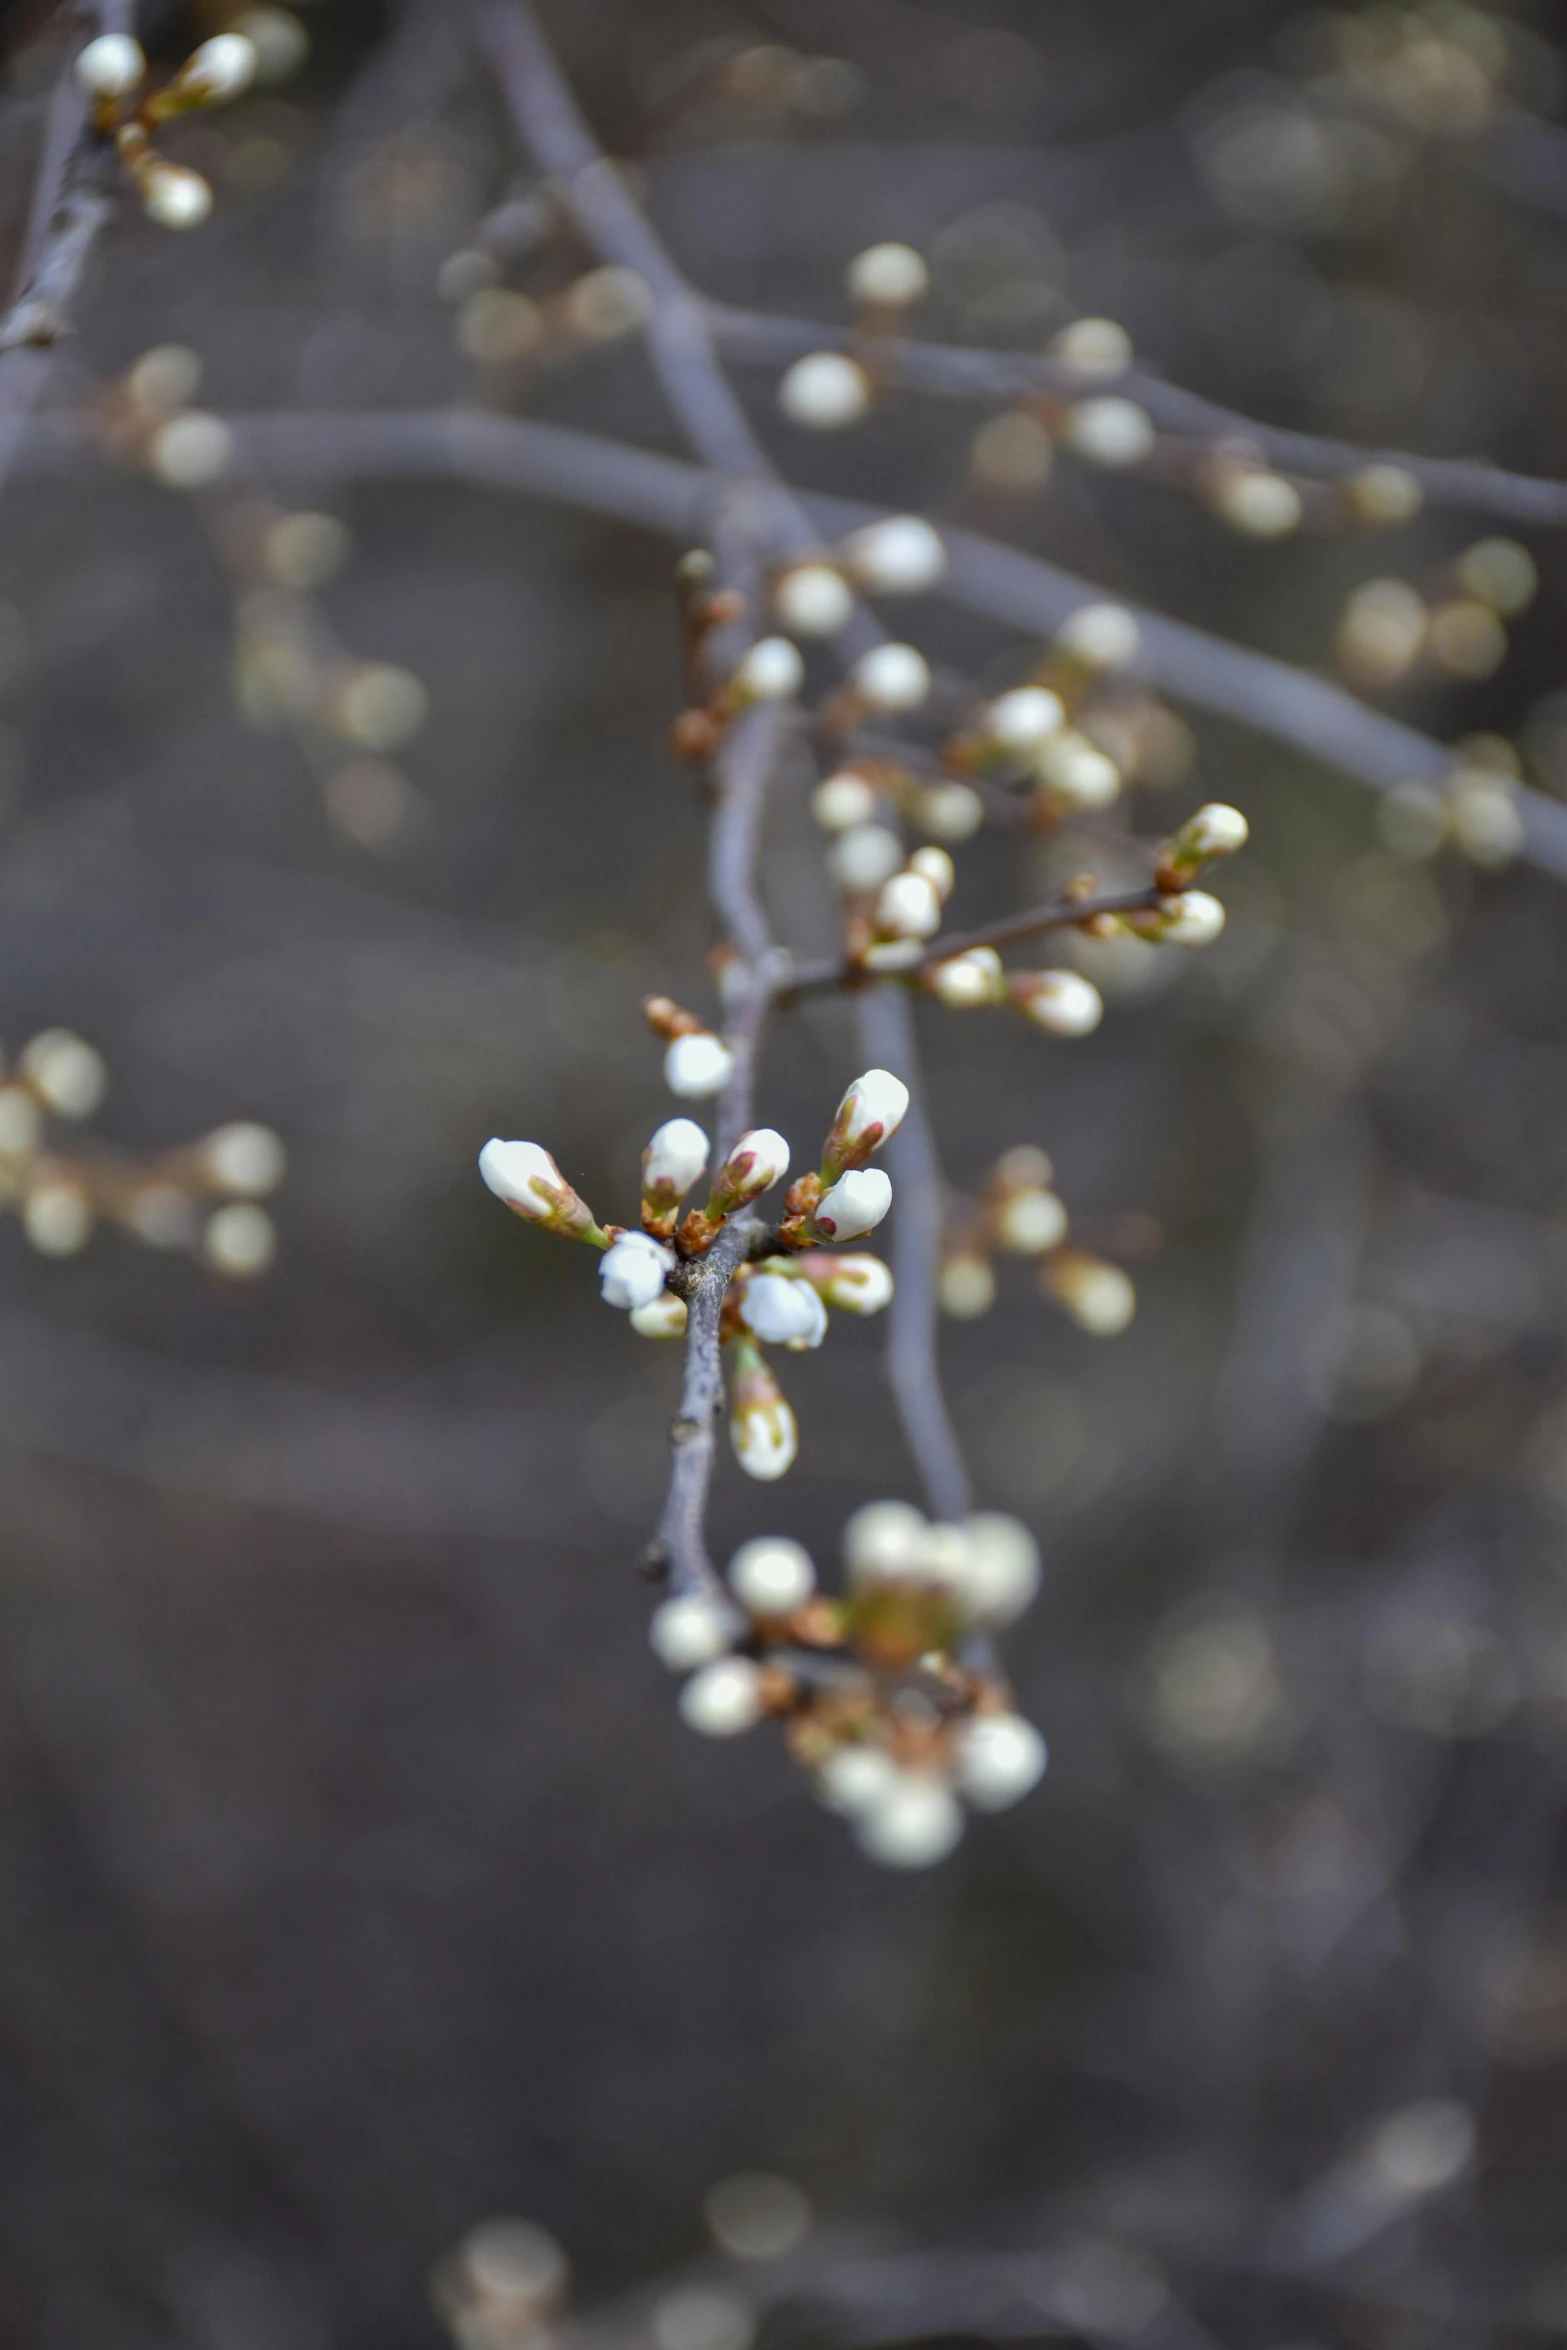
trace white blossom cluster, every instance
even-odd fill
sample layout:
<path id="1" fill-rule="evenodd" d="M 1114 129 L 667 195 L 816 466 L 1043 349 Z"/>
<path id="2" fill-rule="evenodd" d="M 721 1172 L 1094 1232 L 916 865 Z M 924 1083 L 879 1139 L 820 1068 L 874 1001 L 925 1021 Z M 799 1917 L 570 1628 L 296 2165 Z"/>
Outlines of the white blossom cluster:
<path id="1" fill-rule="evenodd" d="M 864 1505 L 844 1530 L 845 1590 L 837 1600 L 823 1597 L 809 1552 L 788 1537 L 760 1537 L 744 1543 L 728 1564 L 724 1599 L 693 1591 L 663 1601 L 652 1618 L 649 1639 L 664 1664 L 686 1676 L 679 1711 L 690 1728 L 713 1738 L 739 1735 L 770 1715 L 782 1719 L 788 1741 L 824 1804 L 847 1817 L 862 1851 L 884 1865 L 914 1869 L 942 1860 L 963 1836 L 964 1808 L 996 1812 L 1022 1799 L 1044 1774 L 1047 1750 L 1035 1727 L 1013 1711 L 999 1683 L 964 1669 L 957 1652 L 966 1638 L 1012 1623 L 1032 1602 L 1041 1578 L 1037 1548 L 1025 1526 L 1000 1513 L 977 1513 L 959 1525 L 932 1524 L 911 1504 L 890 1500 Z M 814 1675 L 807 1666 L 826 1660 L 838 1670 Z"/>
<path id="2" fill-rule="evenodd" d="M 281 81 L 302 62 L 308 43 L 300 21 L 284 8 L 258 7 L 243 13 L 236 25 L 201 42 L 167 83 L 148 91 L 148 62 L 139 42 L 127 32 L 103 32 L 87 42 L 76 57 L 76 80 L 93 104 L 98 130 L 115 143 L 123 169 L 137 190 L 148 217 L 159 226 L 180 232 L 201 226 L 212 212 L 213 191 L 203 173 L 167 159 L 153 144 L 152 132 L 174 117 L 236 100 L 259 82 Z"/>

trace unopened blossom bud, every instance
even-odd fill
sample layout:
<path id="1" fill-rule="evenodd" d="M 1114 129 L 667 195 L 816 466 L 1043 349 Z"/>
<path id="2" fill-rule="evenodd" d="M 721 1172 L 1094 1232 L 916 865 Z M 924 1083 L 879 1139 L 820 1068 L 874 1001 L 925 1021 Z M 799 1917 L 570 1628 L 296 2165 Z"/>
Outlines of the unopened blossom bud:
<path id="1" fill-rule="evenodd" d="M 931 680 L 928 664 L 915 647 L 906 644 L 890 642 L 876 646 L 860 657 L 851 673 L 851 683 L 864 703 L 872 709 L 889 714 L 903 714 L 921 707 L 929 696 Z"/>
<path id="2" fill-rule="evenodd" d="M 1123 1269 L 1083 1253 L 1062 1251 L 1047 1259 L 1042 1270 L 1046 1289 L 1090 1335 L 1108 1337 L 1119 1335 L 1130 1323 L 1136 1311 L 1136 1290 Z"/>
<path id="3" fill-rule="evenodd" d="M 880 1168 L 864 1168 L 844 1173 L 822 1196 L 812 1216 L 812 1231 L 828 1241 L 857 1239 L 873 1229 L 885 1218 L 892 1202 L 892 1184 Z"/>
<path id="4" fill-rule="evenodd" d="M 16 1083 L 0 1084 L 0 1160 L 26 1158 L 34 1152 L 42 1136 L 43 1118 L 38 1103 L 31 1092 Z"/>
<path id="5" fill-rule="evenodd" d="M 964 1798 L 978 1810 L 1000 1811 L 1026 1796 L 1044 1775 L 1048 1759 L 1046 1744 L 1033 1724 L 1015 1713 L 981 1714 L 965 1722 L 958 1731 L 954 1758 L 957 1784 Z"/>
<path id="6" fill-rule="evenodd" d="M 794 1260 L 825 1305 L 864 1317 L 883 1311 L 895 1293 L 892 1270 L 880 1259 L 865 1253 L 839 1256 L 813 1253 L 809 1258 Z"/>
<path id="7" fill-rule="evenodd" d="M 1136 659 L 1142 636 L 1134 613 L 1113 602 L 1094 602 L 1076 608 L 1057 633 L 1055 648 L 1085 667 L 1097 670 L 1125 668 Z"/>
<path id="8" fill-rule="evenodd" d="M 208 1221 L 202 1239 L 203 1252 L 209 1265 L 216 1271 L 233 1279 L 252 1279 L 264 1272 L 274 1259 L 277 1245 L 276 1231 L 265 1211 L 251 1202 L 236 1202 L 220 1209 Z"/>
<path id="9" fill-rule="evenodd" d="M 1360 468 L 1344 485 L 1349 502 L 1359 518 L 1372 524 L 1392 524 L 1412 519 L 1424 503 L 1424 489 L 1418 478 L 1399 466 L 1383 462 Z"/>
<path id="10" fill-rule="evenodd" d="M 601 1259 L 599 1271 L 601 1294 L 605 1302 L 620 1311 L 632 1312 L 653 1304 L 664 1288 L 665 1277 L 677 1262 L 673 1252 L 642 1231 L 625 1231 L 616 1238 Z"/>
<path id="11" fill-rule="evenodd" d="M 709 1219 L 718 1220 L 748 1205 L 776 1184 L 788 1170 L 790 1155 L 788 1143 L 775 1129 L 752 1129 L 741 1137 L 717 1174 L 706 1210 Z"/>
<path id="12" fill-rule="evenodd" d="M 22 1209 L 23 1230 L 30 1245 L 41 1254 L 61 1258 L 79 1252 L 91 1235 L 94 1222 L 92 1203 L 81 1185 L 65 1176 L 49 1176 L 29 1188 Z"/>
<path id="13" fill-rule="evenodd" d="M 1279 539 L 1299 528 L 1304 508 L 1299 491 L 1287 478 L 1264 467 L 1243 465 L 1222 467 L 1211 482 L 1210 497 L 1217 514 L 1233 528 L 1249 536 L 1265 539 Z"/>
<path id="14" fill-rule="evenodd" d="M 1050 344 L 1050 354 L 1082 374 L 1110 377 L 1121 373 L 1131 366 L 1134 354 L 1131 338 L 1119 323 L 1107 318 L 1091 316 L 1076 320 L 1055 335 Z"/>
<path id="15" fill-rule="evenodd" d="M 941 1310 L 954 1319 L 975 1319 L 988 1312 L 995 1302 L 996 1282 L 989 1262 L 982 1256 L 961 1250 L 948 1258 L 941 1269 L 938 1291 Z"/>
<path id="16" fill-rule="evenodd" d="M 1205 862 L 1238 852 L 1250 837 L 1247 820 L 1239 810 L 1222 803 L 1211 803 L 1199 809 L 1179 830 L 1165 850 L 1160 879 L 1167 875 L 1183 882 L 1196 873 Z"/>
<path id="17" fill-rule="evenodd" d="M 703 1593 L 691 1593 L 667 1599 L 655 1609 L 648 1626 L 649 1643 L 662 1662 L 676 1672 L 690 1672 L 724 1655 L 731 1648 L 734 1627 L 724 1610 Z"/>
<path id="18" fill-rule="evenodd" d="M 824 1144 L 820 1171 L 823 1182 L 828 1184 L 847 1170 L 863 1166 L 876 1149 L 897 1131 L 908 1111 L 910 1096 L 907 1086 L 892 1072 L 877 1068 L 860 1074 L 845 1091 Z"/>
<path id="19" fill-rule="evenodd" d="M 928 844 L 917 849 L 909 859 L 909 870 L 927 881 L 944 904 L 955 886 L 956 874 L 952 858 L 943 848 Z"/>
<path id="20" fill-rule="evenodd" d="M 913 808 L 914 820 L 920 828 L 940 840 L 957 843 L 971 838 L 983 823 L 985 810 L 980 794 L 967 785 L 953 782 L 928 786 L 917 793 Z"/>
<path id="21" fill-rule="evenodd" d="M 741 1469 L 759 1481 L 773 1481 L 785 1474 L 798 1454 L 798 1430 L 794 1415 L 759 1350 L 748 1340 L 736 1340 L 733 1347 L 734 1379 L 730 1427 L 732 1446 Z"/>
<path id="22" fill-rule="evenodd" d="M 851 1585 L 857 1586 L 897 1578 L 915 1570 L 922 1555 L 929 1526 L 922 1512 L 910 1504 L 893 1499 L 864 1504 L 848 1519 L 843 1532 L 843 1555 Z"/>
<path id="23" fill-rule="evenodd" d="M 287 1166 L 283 1142 L 271 1128 L 252 1121 L 237 1121 L 214 1130 L 198 1147 L 202 1178 L 214 1187 L 244 1196 L 264 1196 L 279 1186 Z"/>
<path id="24" fill-rule="evenodd" d="M 203 224 L 210 215 L 213 203 L 212 187 L 198 171 L 166 162 L 159 158 L 140 175 L 139 186 L 144 208 L 155 224 L 176 231 L 191 230 Z"/>
<path id="25" fill-rule="evenodd" d="M 790 366 L 779 383 L 777 396 L 780 409 L 789 421 L 806 429 L 823 431 L 842 430 L 862 420 L 870 407 L 870 385 L 862 369 L 844 354 L 824 351 L 805 355 Z"/>
<path id="26" fill-rule="evenodd" d="M 682 1338 L 687 1330 L 688 1312 L 685 1300 L 665 1290 L 647 1304 L 633 1309 L 629 1315 L 630 1327 L 639 1335 L 650 1339 L 667 1340 Z"/>
<path id="27" fill-rule="evenodd" d="M 763 1705 L 760 1668 L 746 1658 L 724 1657 L 702 1667 L 683 1687 L 678 1701 L 680 1714 L 687 1726 L 704 1735 L 722 1737 L 738 1735 L 753 1727 L 762 1717 Z"/>
<path id="28" fill-rule="evenodd" d="M 1098 1027 L 1103 1015 L 1103 1001 L 1094 986 L 1080 975 L 1069 971 L 1009 972 L 1005 982 L 1008 1000 L 1033 1023 L 1050 1034 L 1071 1037 L 1086 1035 Z"/>
<path id="29" fill-rule="evenodd" d="M 900 1771 L 884 1795 L 857 1814 L 854 1825 L 856 1840 L 867 1857 L 888 1867 L 919 1868 L 935 1864 L 953 1851 L 964 1834 L 963 1812 L 946 1781 L 935 1773 Z"/>
<path id="30" fill-rule="evenodd" d="M 840 573 L 827 564 L 815 563 L 798 566 L 781 577 L 774 590 L 774 611 L 781 626 L 793 634 L 810 637 L 826 637 L 835 634 L 847 624 L 853 614 L 854 600 L 852 591 Z"/>
<path id="31" fill-rule="evenodd" d="M 1039 1550 L 1029 1530 L 1013 1517 L 1001 1512 L 978 1512 L 965 1521 L 968 1549 L 964 1588 L 966 1611 L 976 1623 L 1007 1625 L 1023 1614 L 1037 1594 L 1041 1577 Z"/>
<path id="32" fill-rule="evenodd" d="M 868 591 L 881 594 L 914 594 L 933 587 L 946 571 L 946 550 L 937 530 L 920 516 L 897 516 L 864 526 L 845 540 L 842 551 L 849 569 Z"/>
<path id="33" fill-rule="evenodd" d="M 175 87 L 181 95 L 203 103 L 216 103 L 235 98 L 250 86 L 256 75 L 258 60 L 255 44 L 243 34 L 231 32 L 214 35 L 197 48 L 180 72 Z"/>
<path id="34" fill-rule="evenodd" d="M 1162 899 L 1156 914 L 1140 916 L 1126 926 L 1161 943 L 1189 947 L 1203 947 L 1212 943 L 1222 932 L 1225 921 L 1225 909 L 1219 900 L 1202 891 L 1187 890 Z"/>
<path id="35" fill-rule="evenodd" d="M 1064 1205 L 1054 1192 L 1040 1188 L 1023 1188 L 1010 1193 L 997 1210 L 996 1233 L 999 1245 L 1014 1255 L 1038 1255 L 1058 1245 L 1066 1233 L 1068 1219 Z"/>
<path id="36" fill-rule="evenodd" d="M 812 1559 L 800 1544 L 785 1537 L 760 1537 L 743 1544 L 730 1561 L 726 1578 L 737 1599 L 752 1615 L 771 1616 L 791 1614 L 805 1604 L 815 1588 L 816 1576 Z"/>
<path id="37" fill-rule="evenodd" d="M 1108 468 L 1121 468 L 1139 464 L 1154 452 L 1155 432 L 1147 412 L 1136 403 L 1119 395 L 1103 395 L 1077 403 L 1070 412 L 1066 436 L 1069 444 L 1081 457 Z"/>
<path id="38" fill-rule="evenodd" d="M 771 636 L 759 640 L 748 649 L 733 673 L 730 683 L 735 698 L 744 702 L 788 700 L 798 693 L 804 681 L 804 664 L 798 650 L 786 636 Z"/>
<path id="39" fill-rule="evenodd" d="M 904 850 L 896 833 L 878 823 L 857 823 L 841 833 L 829 854 L 828 863 L 839 888 L 856 895 L 877 889 L 903 867 Z"/>
<path id="40" fill-rule="evenodd" d="M 603 1242 L 604 1237 L 589 1208 L 563 1176 L 550 1155 L 534 1142 L 491 1139 L 479 1155 L 479 1171 L 487 1187 L 517 1214 L 565 1236 Z"/>
<path id="41" fill-rule="evenodd" d="M 858 253 L 847 269 L 845 283 L 849 297 L 855 303 L 888 308 L 902 308 L 919 301 L 929 287 L 929 271 L 921 255 L 909 245 L 885 241 Z"/>
<path id="42" fill-rule="evenodd" d="M 985 740 L 1000 749 L 1015 752 L 1032 752 L 1061 731 L 1065 721 L 1064 704 L 1054 692 L 1042 687 L 1020 687 L 1000 695 L 984 715 L 981 726 Z"/>
<path id="43" fill-rule="evenodd" d="M 672 1232 L 680 1201 L 705 1173 L 709 1156 L 708 1139 L 703 1129 L 690 1119 L 679 1118 L 665 1122 L 656 1130 L 644 1152 L 642 1162 L 642 1198 L 645 1224 L 661 1233 Z"/>
<path id="44" fill-rule="evenodd" d="M 1119 768 L 1109 756 L 1076 730 L 1066 730 L 1043 744 L 1033 756 L 1033 772 L 1049 801 L 1069 812 L 1094 812 L 1112 805 L 1121 792 L 1124 780 Z"/>
<path id="45" fill-rule="evenodd" d="M 78 1120 L 89 1116 L 100 1104 L 107 1089 L 108 1071 L 101 1054 L 72 1031 L 52 1028 L 33 1037 L 18 1057 L 17 1070 L 46 1107 L 60 1116 Z"/>
<path id="46" fill-rule="evenodd" d="M 671 1091 L 682 1098 L 707 1099 L 721 1092 L 733 1074 L 735 1062 L 731 1049 L 716 1035 L 703 1032 L 676 1037 L 670 1045 L 663 1062 L 664 1081 Z"/>
<path id="47" fill-rule="evenodd" d="M 947 961 L 929 967 L 924 974 L 923 982 L 927 989 L 949 1008 L 964 1009 L 1003 1002 L 1006 995 L 1006 978 L 998 955 L 993 949 L 981 947 L 969 950 Z"/>
<path id="48" fill-rule="evenodd" d="M 864 776 L 848 769 L 825 779 L 813 792 L 810 805 L 813 818 L 824 831 L 840 834 L 871 822 L 877 807 L 877 793 Z"/>
<path id="49" fill-rule="evenodd" d="M 75 75 L 81 87 L 97 98 L 112 99 L 125 96 L 139 85 L 146 72 L 145 56 L 138 42 L 126 34 L 104 33 L 87 43 L 76 60 Z"/>
<path id="50" fill-rule="evenodd" d="M 923 939 L 932 936 L 940 928 L 942 900 L 936 890 L 923 874 L 906 869 L 894 875 L 882 886 L 871 917 L 875 931 L 883 939 Z"/>
<path id="51" fill-rule="evenodd" d="M 837 1748 L 820 1767 L 816 1777 L 817 1792 L 827 1807 L 850 1816 L 866 1811 L 888 1795 L 898 1778 L 898 1769 L 884 1749 L 865 1743 L 852 1743 Z"/>
<path id="52" fill-rule="evenodd" d="M 795 1350 L 813 1349 L 820 1344 L 827 1331 L 827 1310 L 815 1289 L 806 1281 L 758 1272 L 746 1284 L 740 1309 L 741 1319 L 756 1338 L 765 1343 L 780 1344 Z"/>

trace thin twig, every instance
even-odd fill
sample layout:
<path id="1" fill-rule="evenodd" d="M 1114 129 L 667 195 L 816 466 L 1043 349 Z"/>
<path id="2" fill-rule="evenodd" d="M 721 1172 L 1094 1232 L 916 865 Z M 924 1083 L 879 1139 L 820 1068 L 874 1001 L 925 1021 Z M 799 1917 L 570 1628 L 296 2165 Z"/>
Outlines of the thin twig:
<path id="1" fill-rule="evenodd" d="M 937 935 L 896 977 L 903 980 L 979 947 L 1001 947 L 1056 928 L 1078 927 L 1100 916 L 1155 910 L 1160 905 L 1162 893 L 1151 884 L 1140 889 L 1096 897 L 1062 897 L 961 933 Z M 874 986 L 879 975 L 844 956 L 793 965 L 778 990 L 780 1002 L 791 1003 L 801 996 L 837 988 Z"/>
<path id="2" fill-rule="evenodd" d="M 1428 503 L 1480 510 L 1524 524 L 1567 524 L 1567 484 L 1508 472 L 1477 461 L 1421 457 L 1400 449 L 1374 449 L 1266 423 L 1186 390 L 1143 368 L 1132 367 L 1110 375 L 1089 372 L 1051 356 L 927 344 L 899 339 L 864 346 L 882 382 L 939 398 L 996 402 L 1049 394 L 1073 401 L 1111 391 L 1136 401 L 1160 429 L 1211 444 L 1223 440 L 1245 445 L 1285 472 L 1331 483 L 1344 482 L 1370 465 L 1394 465 L 1419 481 Z M 857 339 L 850 328 L 734 310 L 710 303 L 707 313 L 711 333 L 726 352 L 738 360 L 780 365 L 813 350 L 855 348 Z"/>

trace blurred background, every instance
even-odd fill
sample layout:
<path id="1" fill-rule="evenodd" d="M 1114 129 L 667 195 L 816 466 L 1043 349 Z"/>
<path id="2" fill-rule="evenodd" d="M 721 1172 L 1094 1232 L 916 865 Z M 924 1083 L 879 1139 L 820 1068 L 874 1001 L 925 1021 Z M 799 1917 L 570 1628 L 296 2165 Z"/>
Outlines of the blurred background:
<path id="1" fill-rule="evenodd" d="M 1097 959 L 1108 1017 L 1086 1042 L 922 1007 L 933 1116 L 952 1184 L 971 1193 L 1007 1147 L 1043 1144 L 1078 1234 L 1130 1262 L 1140 1310 L 1114 1341 L 1084 1333 L 1004 1260 L 993 1311 L 944 1326 L 949 1389 L 982 1501 L 1028 1519 L 1048 1574 L 1007 1662 L 1053 1753 L 1042 1791 L 920 1877 L 869 1868 L 764 1733 L 720 1748 L 680 1726 L 635 1566 L 657 1504 L 679 1361 L 599 1309 L 585 1263 L 503 1216 L 472 1168 L 489 1133 L 538 1136 L 604 1215 L 628 1214 L 637 1152 L 668 1104 L 638 1001 L 652 987 L 713 1012 L 697 794 L 662 742 L 682 699 L 669 548 L 640 529 L 450 482 L 233 479 L 124 423 L 150 383 L 216 414 L 485 405 L 677 451 L 637 338 L 540 192 L 456 0 L 317 0 L 272 24 L 277 83 L 167 139 L 216 189 L 211 223 L 181 238 L 122 208 L 0 515 L 0 1040 L 67 1026 L 108 1061 L 100 1140 L 146 1157 L 230 1119 L 263 1119 L 288 1145 L 275 1264 L 243 1283 L 109 1229 L 58 1258 L 0 1224 L 0 2323 L 19 2344 L 274 2350 L 536 2340 L 540 2239 L 469 2232 L 507 2214 L 549 2231 L 587 2309 L 650 2289 L 659 2350 L 742 2350 L 759 2301 L 780 2344 L 995 2336 L 1392 2350 L 1567 2338 L 1567 1917 L 1558 1808 L 1567 1760 L 1567 939 L 1559 885 L 1510 860 L 1509 776 L 1567 795 L 1562 551 L 1541 533 L 1489 603 L 1464 557 L 1497 526 L 1434 508 L 1388 532 L 1248 538 L 1185 488 L 1096 470 L 998 409 L 893 398 L 853 434 L 807 434 L 778 414 L 775 365 L 736 378 L 788 477 L 1004 536 L 1121 593 L 1316 670 L 1467 751 L 1486 784 L 1457 837 L 1272 743 L 1198 718 L 1132 812 L 1154 834 L 1207 798 L 1242 806 L 1254 843 L 1221 879 L 1230 925 L 1207 955 Z M 1299 11 L 1237 0 L 560 0 L 544 14 L 584 105 L 697 286 L 744 307 L 843 321 L 846 261 L 888 236 L 929 258 L 928 338 L 1036 351 L 1083 313 L 1118 319 L 1153 368 L 1276 424 L 1567 476 L 1567 147 L 1549 8 Z M 788 1531 L 829 1567 L 853 1506 L 914 1489 L 868 1322 L 788 1367 L 802 1460 L 765 1494 L 721 1462 L 714 1543 Z M 757 1107 L 804 1146 L 857 1064 L 849 1015 L 825 1004 L 777 1026 Z M 18 239 L 61 47 L 47 10 L 13 10 L 0 143 L 5 235 Z M 779 2270 L 714 2251 L 703 2198 L 736 2172 L 791 2180 L 817 2215 Z M 782 795 L 768 875 L 779 930 L 819 949 L 832 919 L 803 789 Z M 895 625 L 986 691 L 1018 678 L 1042 649 L 929 600 Z M 1058 851 L 985 834 L 960 854 L 958 922 L 1030 902 Z M 235 12 L 155 5 L 142 30 L 165 65 Z M 681 2304 L 647 2283 L 714 2260 L 724 2289 Z M 286 690 L 300 663 L 340 681 L 326 714 Z"/>

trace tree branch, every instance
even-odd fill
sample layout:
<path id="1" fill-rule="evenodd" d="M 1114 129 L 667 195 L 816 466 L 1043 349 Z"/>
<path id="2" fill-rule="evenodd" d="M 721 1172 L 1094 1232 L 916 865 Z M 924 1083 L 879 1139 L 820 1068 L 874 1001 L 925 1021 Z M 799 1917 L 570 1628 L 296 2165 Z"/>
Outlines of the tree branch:
<path id="1" fill-rule="evenodd" d="M 1152 884 L 1136 890 L 1093 897 L 1062 897 L 964 932 L 937 935 L 897 978 L 905 979 L 976 948 L 1004 946 L 1052 929 L 1077 927 L 1098 916 L 1157 909 L 1163 894 Z M 879 976 L 844 957 L 794 964 L 778 990 L 780 1001 L 790 1003 L 802 996 L 836 988 L 876 986 Z"/>

